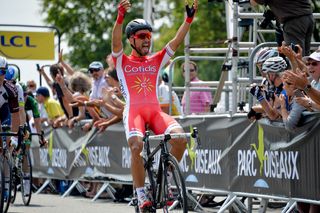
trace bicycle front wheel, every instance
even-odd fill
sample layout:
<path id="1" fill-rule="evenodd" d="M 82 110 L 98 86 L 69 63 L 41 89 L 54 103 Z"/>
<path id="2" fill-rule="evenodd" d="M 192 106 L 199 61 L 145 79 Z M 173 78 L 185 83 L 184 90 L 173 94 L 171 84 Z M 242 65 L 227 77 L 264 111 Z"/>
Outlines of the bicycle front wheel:
<path id="1" fill-rule="evenodd" d="M 184 179 L 181 172 L 177 161 L 174 157 L 170 155 L 164 163 L 163 176 L 162 187 L 162 203 L 167 203 L 163 207 L 164 212 L 188 213 L 187 197 L 185 183 Z"/>
<path id="2" fill-rule="evenodd" d="M 20 181 L 21 187 L 21 189 L 22 199 L 25 206 L 28 206 L 30 202 L 32 193 L 32 167 L 30 155 L 28 151 L 27 150 L 22 160 L 22 172 Z"/>
<path id="3" fill-rule="evenodd" d="M 8 156 L 5 156 L 4 159 L 3 163 L 4 175 L 5 184 L 4 187 L 5 191 L 4 196 L 4 204 L 3 211 L 4 213 L 8 212 L 9 206 L 10 206 L 11 198 L 11 194 L 12 188 L 11 190 L 12 184 L 12 166 L 11 161 L 10 161 Z"/>

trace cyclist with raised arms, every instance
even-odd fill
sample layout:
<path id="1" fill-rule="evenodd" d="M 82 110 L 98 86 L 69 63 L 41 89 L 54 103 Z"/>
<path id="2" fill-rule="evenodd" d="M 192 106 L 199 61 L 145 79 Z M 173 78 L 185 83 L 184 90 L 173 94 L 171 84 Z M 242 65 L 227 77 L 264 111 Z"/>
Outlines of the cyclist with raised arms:
<path id="1" fill-rule="evenodd" d="M 192 6 L 186 5 L 187 18 L 182 24 L 173 39 L 160 51 L 150 56 L 148 56 L 151 44 L 152 28 L 148 22 L 142 19 L 135 19 L 128 23 L 125 30 L 126 36 L 129 41 L 132 48 L 131 56 L 128 56 L 123 53 L 122 34 L 122 27 L 125 14 L 131 6 L 129 0 L 121 0 L 118 6 L 118 15 L 112 33 L 112 54 L 115 64 L 122 94 L 125 99 L 126 105 L 123 114 L 123 120 L 125 128 L 126 136 L 131 152 L 131 168 L 134 186 L 137 192 L 139 208 L 142 211 L 153 204 L 148 199 L 144 190 L 144 180 L 145 176 L 144 172 L 143 161 L 140 155 L 143 145 L 142 141 L 146 125 L 156 134 L 171 133 L 182 133 L 183 129 L 172 117 L 162 111 L 159 104 L 157 96 L 157 90 L 159 70 L 167 63 L 182 42 L 183 42 L 193 20 L 198 4 L 198 0 L 194 0 Z M 178 161 L 180 161 L 186 148 L 186 139 L 176 139 L 170 141 L 172 146 L 171 153 Z"/>

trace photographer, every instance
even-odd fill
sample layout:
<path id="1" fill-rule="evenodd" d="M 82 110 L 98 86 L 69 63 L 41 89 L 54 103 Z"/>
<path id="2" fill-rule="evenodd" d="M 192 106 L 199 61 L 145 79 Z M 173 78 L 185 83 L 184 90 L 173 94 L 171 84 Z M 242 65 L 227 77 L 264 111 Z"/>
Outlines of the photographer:
<path id="1" fill-rule="evenodd" d="M 276 18 L 282 25 L 283 31 L 284 41 L 288 44 L 293 43 L 298 44 L 302 47 L 303 51 L 302 55 L 309 55 L 311 39 L 312 35 L 314 22 L 310 0 L 280 0 L 282 1 L 274 0 L 250 0 L 250 3 L 254 6 L 257 4 L 262 4 L 266 6 L 269 6 Z"/>

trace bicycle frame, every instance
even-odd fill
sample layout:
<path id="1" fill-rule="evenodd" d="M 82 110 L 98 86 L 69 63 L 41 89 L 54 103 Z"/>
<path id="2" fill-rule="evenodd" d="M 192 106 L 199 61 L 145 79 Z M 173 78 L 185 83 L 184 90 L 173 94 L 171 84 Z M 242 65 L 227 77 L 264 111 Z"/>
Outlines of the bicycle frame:
<path id="1" fill-rule="evenodd" d="M 166 177 L 168 170 L 166 165 L 171 155 L 168 148 L 167 143 L 170 139 L 176 138 L 180 138 L 191 137 L 198 140 L 198 133 L 197 128 L 194 128 L 192 133 L 180 133 L 166 134 L 150 136 L 150 132 L 146 131 L 143 141 L 144 142 L 143 149 L 140 155 L 141 155 L 144 160 L 144 167 L 147 172 L 148 177 L 153 177 L 154 174 L 154 170 L 153 166 L 154 162 L 154 157 L 160 149 L 160 159 L 158 167 L 157 175 L 156 179 L 152 178 L 149 178 L 150 184 L 150 189 L 148 189 L 149 193 L 151 190 L 151 202 L 152 200 L 154 210 L 158 208 L 163 208 L 162 207 L 167 204 L 162 202 L 162 193 L 163 186 L 167 185 L 167 179 L 162 177 Z M 155 149 L 151 151 L 149 142 L 151 140 L 160 140 L 159 144 L 155 148 Z M 200 144 L 197 140 L 195 144 Z M 165 202 L 168 200 L 163 200 Z"/>

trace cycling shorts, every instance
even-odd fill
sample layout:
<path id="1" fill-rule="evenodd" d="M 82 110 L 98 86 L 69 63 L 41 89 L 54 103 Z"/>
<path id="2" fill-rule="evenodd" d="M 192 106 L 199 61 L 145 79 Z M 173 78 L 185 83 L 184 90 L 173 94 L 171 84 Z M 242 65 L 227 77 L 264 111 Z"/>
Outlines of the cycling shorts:
<path id="1" fill-rule="evenodd" d="M 9 104 L 8 103 L 4 103 L 0 109 L 0 118 L 1 124 L 2 126 L 6 126 L 11 127 L 11 115 L 9 107 Z"/>
<path id="2" fill-rule="evenodd" d="M 173 118 L 167 114 L 163 112 L 158 104 L 150 103 L 151 104 L 137 105 L 132 105 L 126 106 L 123 114 L 123 118 L 127 141 L 130 137 L 137 136 L 143 137 L 146 129 L 145 130 L 146 126 L 156 134 L 170 133 L 174 129 L 178 129 L 176 128 L 182 129 L 181 125 Z"/>

